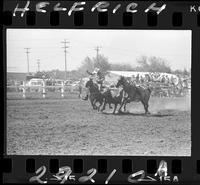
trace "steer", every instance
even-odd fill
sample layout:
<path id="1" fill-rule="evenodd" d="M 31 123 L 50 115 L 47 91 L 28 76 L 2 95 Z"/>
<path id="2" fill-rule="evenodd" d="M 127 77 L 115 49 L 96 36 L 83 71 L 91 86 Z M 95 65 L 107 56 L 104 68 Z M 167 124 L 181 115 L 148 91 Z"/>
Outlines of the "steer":
<path id="1" fill-rule="evenodd" d="M 105 91 L 104 94 L 104 101 L 103 108 L 100 110 L 103 111 L 105 110 L 107 104 L 114 104 L 114 108 L 113 113 L 114 114 L 119 103 L 119 105 L 120 105 L 123 99 L 124 93 L 123 89 L 122 91 L 121 89 L 117 96 L 113 96 L 111 92 L 111 89 L 109 89 Z"/>

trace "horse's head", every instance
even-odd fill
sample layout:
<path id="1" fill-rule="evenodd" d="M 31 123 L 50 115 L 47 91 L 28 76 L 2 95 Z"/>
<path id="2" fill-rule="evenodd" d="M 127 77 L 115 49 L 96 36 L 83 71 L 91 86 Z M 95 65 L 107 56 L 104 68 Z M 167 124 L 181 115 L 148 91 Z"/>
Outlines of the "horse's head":
<path id="1" fill-rule="evenodd" d="M 87 81 L 85 87 L 87 88 L 91 88 L 93 86 L 93 82 L 91 78 L 90 80 Z"/>
<path id="2" fill-rule="evenodd" d="M 118 88 L 120 86 L 124 86 L 124 85 L 126 81 L 125 77 L 121 76 L 117 83 L 116 87 Z"/>

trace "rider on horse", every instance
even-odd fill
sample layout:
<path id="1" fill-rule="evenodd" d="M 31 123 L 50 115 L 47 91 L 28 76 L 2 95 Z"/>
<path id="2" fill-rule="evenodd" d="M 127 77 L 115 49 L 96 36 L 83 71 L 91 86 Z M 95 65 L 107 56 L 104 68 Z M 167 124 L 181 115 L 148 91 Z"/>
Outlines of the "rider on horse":
<path id="1" fill-rule="evenodd" d="M 87 72 L 92 78 L 96 79 L 96 81 L 99 86 L 99 90 L 101 91 L 102 90 L 102 86 L 104 79 L 105 81 L 105 76 L 104 75 L 100 70 L 99 68 L 95 68 L 93 72 L 91 72 L 87 71 Z"/>
<path id="2" fill-rule="evenodd" d="M 103 91 L 102 90 L 103 81 L 105 80 L 105 76 L 104 75 L 100 70 L 99 68 L 95 68 L 93 72 L 89 72 L 87 69 L 87 73 L 91 76 L 89 76 L 89 79 L 93 81 L 94 78 L 97 83 L 99 88 L 99 91 Z M 87 94 L 85 98 L 83 99 L 86 100 L 88 99 L 89 92 L 87 90 Z"/>

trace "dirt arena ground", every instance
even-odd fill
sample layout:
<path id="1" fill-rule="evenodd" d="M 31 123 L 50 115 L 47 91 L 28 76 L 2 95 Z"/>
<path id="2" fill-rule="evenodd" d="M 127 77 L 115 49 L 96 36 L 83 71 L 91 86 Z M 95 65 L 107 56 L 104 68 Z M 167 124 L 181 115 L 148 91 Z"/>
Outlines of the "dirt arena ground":
<path id="1" fill-rule="evenodd" d="M 113 115 L 108 107 L 104 113 L 98 112 L 92 109 L 89 102 L 78 99 L 76 95 L 68 95 L 65 99 L 48 97 L 45 99 L 32 98 L 31 96 L 24 100 L 20 96 L 14 99 L 12 93 L 8 93 L 7 98 L 7 154 L 28 155 L 124 155 L 167 156 L 191 156 L 191 125 L 190 102 L 190 98 L 163 98 L 151 97 L 150 102 L 150 109 L 151 115 L 147 116 L 143 114 L 144 112 L 142 105 L 135 102 L 127 105 L 128 113 Z"/>

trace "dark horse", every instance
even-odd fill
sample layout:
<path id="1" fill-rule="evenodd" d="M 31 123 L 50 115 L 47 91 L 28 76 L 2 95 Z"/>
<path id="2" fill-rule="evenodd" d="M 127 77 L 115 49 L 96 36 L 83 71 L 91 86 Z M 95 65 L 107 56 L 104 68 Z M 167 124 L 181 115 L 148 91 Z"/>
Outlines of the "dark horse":
<path id="1" fill-rule="evenodd" d="M 102 93 L 99 90 L 98 85 L 93 82 L 91 78 L 86 84 L 85 86 L 89 89 L 89 97 L 91 104 L 93 108 L 93 109 L 97 109 L 99 112 L 101 105 L 102 105 L 104 101 L 104 97 Z M 98 101 L 100 105 L 97 108 L 96 104 Z"/>
<path id="2" fill-rule="evenodd" d="M 141 87 L 137 87 L 134 85 L 129 83 L 125 78 L 126 77 L 121 77 L 118 81 L 116 87 L 122 86 L 124 91 L 126 92 L 128 96 L 124 98 L 119 109 L 119 113 L 120 112 L 123 105 L 127 105 L 125 104 L 128 103 L 132 101 L 141 101 L 141 102 L 143 105 L 145 110 L 145 114 L 149 114 L 148 107 L 149 107 L 148 102 L 150 97 L 151 91 L 151 89 L 149 88 L 145 89 Z"/>

